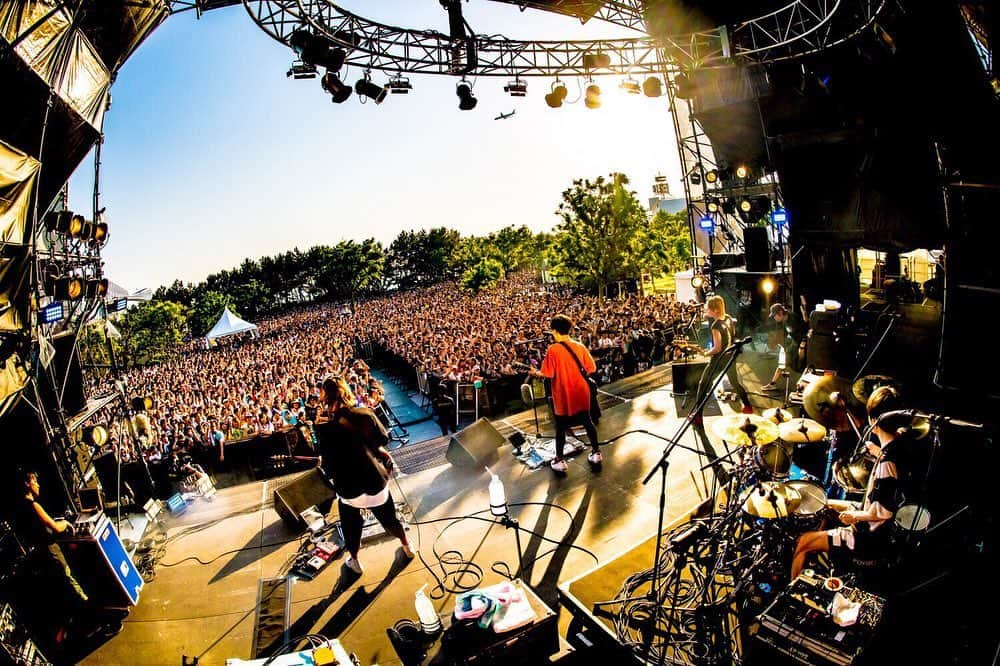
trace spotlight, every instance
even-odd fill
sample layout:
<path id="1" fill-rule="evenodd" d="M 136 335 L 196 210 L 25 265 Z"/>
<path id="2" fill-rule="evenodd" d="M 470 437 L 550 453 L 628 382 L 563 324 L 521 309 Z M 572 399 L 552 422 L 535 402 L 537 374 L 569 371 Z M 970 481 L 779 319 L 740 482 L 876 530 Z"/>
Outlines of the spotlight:
<path id="1" fill-rule="evenodd" d="M 701 274 L 697 274 L 692 277 L 691 286 L 696 289 L 700 289 L 704 284 L 704 278 Z"/>
<path id="2" fill-rule="evenodd" d="M 388 87 L 391 94 L 408 94 L 412 90 L 412 86 L 408 78 L 402 77 L 401 75 L 393 78 L 388 82 Z"/>
<path id="3" fill-rule="evenodd" d="M 765 196 L 756 196 L 751 199 L 751 210 L 754 221 L 767 217 L 771 208 L 771 201 L 769 197 Z"/>
<path id="4" fill-rule="evenodd" d="M 660 97 L 663 93 L 661 80 L 654 76 L 650 76 L 643 82 L 643 91 L 645 96 L 653 98 Z"/>
<path id="5" fill-rule="evenodd" d="M 585 106 L 590 109 L 596 109 L 601 107 L 601 88 L 596 84 L 592 83 L 586 87 L 585 94 Z"/>
<path id="6" fill-rule="evenodd" d="M 749 168 L 744 165 L 739 165 L 736 170 L 736 177 L 740 179 L 746 179 L 749 175 Z"/>
<path id="7" fill-rule="evenodd" d="M 641 91 L 641 87 L 638 81 L 631 78 L 629 78 L 620 82 L 620 88 L 626 92 L 630 94 L 638 95 Z"/>
<path id="8" fill-rule="evenodd" d="M 85 443 L 96 448 L 102 447 L 108 440 L 108 431 L 103 425 L 93 425 L 85 427 L 82 431 L 82 438 Z"/>
<path id="9" fill-rule="evenodd" d="M 286 73 L 286 77 L 290 77 L 297 80 L 306 79 L 311 79 L 317 77 L 317 70 L 315 65 L 306 63 L 301 60 L 295 60 Z"/>
<path id="10" fill-rule="evenodd" d="M 601 68 L 606 68 L 610 67 L 611 60 L 609 55 L 604 53 L 590 54 L 588 53 L 583 55 L 583 63 L 585 68 L 589 70 Z"/>
<path id="11" fill-rule="evenodd" d="M 47 291 L 49 295 L 58 300 L 77 300 L 84 294 L 84 283 L 79 277 L 71 276 L 57 276 L 50 278 Z"/>
<path id="12" fill-rule="evenodd" d="M 478 101 L 473 94 L 471 86 L 464 78 L 457 84 L 456 91 L 456 95 L 460 98 L 459 109 L 465 111 L 474 109 L 476 106 Z"/>
<path id="13" fill-rule="evenodd" d="M 712 184 L 716 183 L 719 179 L 719 174 L 717 169 L 711 169 L 705 173 L 705 182 Z"/>
<path id="14" fill-rule="evenodd" d="M 330 40 L 322 36 L 316 35 L 306 30 L 300 29 L 292 33 L 289 38 L 289 43 L 303 63 L 314 67 L 321 66 L 329 71 L 336 72 L 341 68 L 346 60 L 347 52 L 342 48 L 337 46 Z"/>
<path id="15" fill-rule="evenodd" d="M 74 214 L 70 211 L 51 211 L 45 215 L 43 223 L 48 231 L 66 234 L 69 233 L 72 218 Z"/>
<path id="16" fill-rule="evenodd" d="M 776 281 L 770 277 L 766 277 L 761 280 L 760 286 L 762 291 L 765 295 L 769 295 L 773 294 L 777 286 Z"/>
<path id="17" fill-rule="evenodd" d="M 743 213 L 749 213 L 753 206 L 751 200 L 747 198 L 744 198 L 739 201 L 739 210 Z"/>
<path id="18" fill-rule="evenodd" d="M 773 225 L 780 228 L 788 223 L 788 215 L 785 209 L 780 207 L 773 210 L 770 217 Z"/>
<path id="19" fill-rule="evenodd" d="M 729 197 L 722 202 L 722 209 L 724 213 L 731 215 L 736 213 L 737 207 L 737 203 L 735 199 L 731 197 Z"/>
<path id="20" fill-rule="evenodd" d="M 706 208 L 709 213 L 719 213 L 720 207 L 717 199 L 711 198 L 706 201 Z"/>
<path id="21" fill-rule="evenodd" d="M 321 85 L 324 90 L 331 95 L 332 102 L 339 104 L 344 102 L 349 98 L 353 91 L 352 87 L 343 83 L 335 73 L 329 71 L 321 78 Z"/>
<path id="22" fill-rule="evenodd" d="M 99 222 L 94 225 L 93 236 L 92 240 L 95 244 L 102 245 L 107 242 L 109 234 L 108 231 L 108 224 L 105 222 Z"/>
<path id="23" fill-rule="evenodd" d="M 504 86 L 504 91 L 508 93 L 513 97 L 525 97 L 527 90 L 527 84 L 515 78 L 515 80 L 508 82 L 508 84 Z"/>
<path id="24" fill-rule="evenodd" d="M 548 106 L 552 108 L 560 108 L 567 96 L 567 90 L 565 84 L 558 80 L 556 80 L 552 85 L 550 93 L 545 95 L 545 100 Z"/>
<path id="25" fill-rule="evenodd" d="M 366 76 L 355 83 L 355 90 L 359 96 L 364 96 L 372 100 L 378 105 L 384 101 L 388 93 L 387 86 L 379 86 L 371 81 L 371 79 Z"/>
<path id="26" fill-rule="evenodd" d="M 86 283 L 86 296 L 89 298 L 103 298 L 107 295 L 109 282 L 106 278 L 102 278 L 100 279 L 89 279 Z"/>
<path id="27" fill-rule="evenodd" d="M 675 89 L 675 97 L 682 99 L 690 99 L 694 97 L 695 93 L 694 86 L 686 74 L 681 73 L 676 76 L 673 81 Z"/>
<path id="28" fill-rule="evenodd" d="M 699 223 L 699 228 L 707 232 L 712 233 L 715 225 L 713 215 L 707 214 L 700 218 Z"/>

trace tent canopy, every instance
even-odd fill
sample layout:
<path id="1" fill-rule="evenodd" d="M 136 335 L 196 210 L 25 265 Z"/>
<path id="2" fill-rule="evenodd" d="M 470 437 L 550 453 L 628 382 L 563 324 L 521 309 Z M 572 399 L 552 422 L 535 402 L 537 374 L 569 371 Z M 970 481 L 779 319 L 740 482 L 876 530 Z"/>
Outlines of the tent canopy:
<path id="1" fill-rule="evenodd" d="M 205 336 L 206 340 L 221 338 L 240 333 L 258 330 L 257 325 L 248 322 L 233 314 L 227 307 L 209 333 Z"/>

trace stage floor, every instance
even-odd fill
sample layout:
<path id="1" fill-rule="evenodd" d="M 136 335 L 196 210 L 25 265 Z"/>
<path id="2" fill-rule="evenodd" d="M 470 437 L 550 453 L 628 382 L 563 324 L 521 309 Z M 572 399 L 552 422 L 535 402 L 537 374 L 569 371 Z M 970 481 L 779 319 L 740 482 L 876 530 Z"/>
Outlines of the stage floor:
<path id="1" fill-rule="evenodd" d="M 82 664 L 177 664 L 197 656 L 199 664 L 222 664 L 230 657 L 249 659 L 253 648 L 253 629 L 260 580 L 283 575 L 301 540 L 285 526 L 272 507 L 273 480 L 220 490 L 211 501 L 198 498 L 181 517 L 166 517 L 167 540 L 163 557 L 120 633 L 92 651 Z M 409 532 L 423 559 L 406 561 L 393 539 L 377 538 L 363 545 L 360 558 L 366 570 L 359 578 L 336 559 L 312 581 L 296 581 L 291 589 L 291 636 L 319 633 L 339 641 L 363 663 L 400 663 L 384 630 L 402 618 L 415 618 L 414 592 L 424 584 L 433 590 L 443 571 L 434 554 L 454 549 L 483 569 L 483 586 L 503 580 L 491 567 L 501 561 L 514 571 L 518 561 L 513 532 L 489 520 L 486 470 L 465 470 L 443 465 L 400 478 L 391 488 L 395 498 L 408 501 L 416 523 Z M 652 436 L 636 432 L 604 448 L 604 469 L 593 474 L 582 455 L 571 461 L 568 475 L 558 479 L 546 467 L 533 471 L 513 458 L 509 444 L 502 447 L 495 472 L 503 479 L 514 519 L 540 536 L 522 533 L 526 579 L 552 609 L 558 609 L 557 584 L 572 579 L 656 533 L 659 483 L 641 484 L 642 477 L 659 461 L 665 442 Z M 640 428 L 670 438 L 680 425 L 679 400 L 661 388 L 606 410 L 598 428 L 601 440 Z M 705 496 L 705 482 L 711 483 L 711 472 L 700 473 L 702 463 L 694 453 L 678 448 L 670 458 L 666 523 L 691 511 Z M 750 388 L 768 380 L 773 360 L 761 358 L 742 369 Z M 437 609 L 450 614 L 455 596 L 447 594 L 433 600 Z M 777 401 L 754 398 L 759 407 L 775 406 Z M 555 550 L 541 536 L 565 544 Z M 562 612 L 560 633 L 564 635 L 568 617 Z M 695 445 L 692 432 L 681 443 Z M 729 405 L 721 405 L 722 413 L 732 413 Z"/>

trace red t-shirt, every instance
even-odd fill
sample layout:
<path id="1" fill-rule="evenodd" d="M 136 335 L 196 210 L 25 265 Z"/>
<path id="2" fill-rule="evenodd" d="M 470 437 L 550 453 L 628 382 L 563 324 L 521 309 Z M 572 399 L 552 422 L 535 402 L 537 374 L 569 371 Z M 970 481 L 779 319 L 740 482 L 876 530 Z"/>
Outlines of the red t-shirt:
<path id="1" fill-rule="evenodd" d="M 562 344 L 557 343 L 549 346 L 541 367 L 541 373 L 552 380 L 552 394 L 555 414 L 562 416 L 572 416 L 590 409 L 590 390 L 589 385 L 580 373 L 579 367 L 573 356 Z M 570 346 L 585 370 L 589 374 L 595 372 L 596 365 L 588 350 L 580 343 L 569 339 L 566 344 Z"/>

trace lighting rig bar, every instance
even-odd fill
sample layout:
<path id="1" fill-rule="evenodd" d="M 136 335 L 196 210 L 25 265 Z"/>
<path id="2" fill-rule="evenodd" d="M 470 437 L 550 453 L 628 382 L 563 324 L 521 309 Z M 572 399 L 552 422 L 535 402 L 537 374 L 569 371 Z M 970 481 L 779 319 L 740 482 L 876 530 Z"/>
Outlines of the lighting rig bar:
<path id="1" fill-rule="evenodd" d="M 522 0 L 494 0 L 492 1 L 515 5 L 523 10 L 528 8 L 568 15 L 577 18 L 584 24 L 592 18 L 635 30 L 645 32 L 645 25 L 643 13 L 644 5 L 644 0 L 632 0 L 603 2 L 594 12 L 589 11 L 596 4 L 592 1 L 570 0 L 550 0 L 546 2 L 534 2 Z"/>
<path id="2" fill-rule="evenodd" d="M 846 41 L 870 25 L 884 5 L 884 0 L 797 0 L 776 11 L 731 27 L 722 26 L 708 31 L 665 37 L 660 41 L 648 36 L 613 40 L 526 41 L 476 35 L 471 38 L 479 59 L 472 70 L 461 70 L 457 55 L 467 49 L 470 38 L 456 38 L 438 31 L 406 29 L 375 22 L 342 9 L 330 0 L 243 0 L 244 5 L 254 22 L 273 38 L 287 45 L 293 32 L 307 26 L 348 50 L 347 64 L 390 72 L 453 75 L 460 72 L 478 76 L 535 77 L 663 74 L 662 58 L 681 67 L 703 67 L 731 63 L 731 57 L 761 63 L 797 57 Z M 584 54 L 605 53 L 611 57 L 610 67 L 592 71 L 584 67 Z M 631 8 L 639 11 L 638 1 Z"/>

